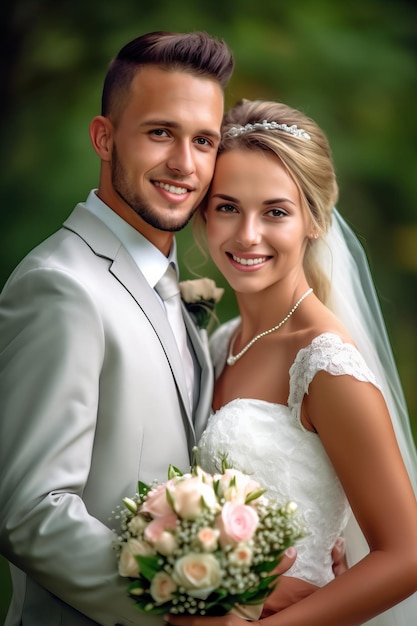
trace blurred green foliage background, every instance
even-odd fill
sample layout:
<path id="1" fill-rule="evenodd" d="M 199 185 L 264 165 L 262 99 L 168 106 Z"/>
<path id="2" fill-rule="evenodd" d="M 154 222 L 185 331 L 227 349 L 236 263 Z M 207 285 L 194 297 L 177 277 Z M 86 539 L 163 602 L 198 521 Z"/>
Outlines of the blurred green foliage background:
<path id="1" fill-rule="evenodd" d="M 361 238 L 369 257 L 409 406 L 413 429 L 417 434 L 417 329 L 417 174 L 417 5 L 411 0 L 295 0 L 291 2 L 279 0 L 186 0 L 145 2 L 138 0 L 18 0 L 0 3 L 0 88 L 0 204 L 3 223 L 0 236 L 0 286 L 25 253 L 61 225 L 77 201 L 84 200 L 97 181 L 99 164 L 88 139 L 89 120 L 99 112 L 102 81 L 108 62 L 124 43 L 145 32 L 155 30 L 205 30 L 226 40 L 236 55 L 236 71 L 226 95 L 227 107 L 242 97 L 282 100 L 305 111 L 324 128 L 332 144 L 341 193 L 338 207 Z M 187 278 L 197 258 L 185 254 L 192 245 L 192 235 L 187 229 L 178 236 L 180 254 L 188 262 L 182 266 L 182 277 Z M 0 562 L 0 619 L 2 624 L 11 591 L 4 560 Z M 218 310 L 221 321 L 236 313 L 233 296 L 228 292 Z M 194 268 L 200 275 L 210 274 L 221 284 L 225 284 L 211 265 Z"/>

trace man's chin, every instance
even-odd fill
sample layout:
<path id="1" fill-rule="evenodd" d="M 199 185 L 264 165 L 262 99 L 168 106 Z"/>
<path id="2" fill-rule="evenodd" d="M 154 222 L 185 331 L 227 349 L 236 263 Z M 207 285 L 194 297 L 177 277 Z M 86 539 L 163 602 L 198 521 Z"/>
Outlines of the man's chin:
<path id="1" fill-rule="evenodd" d="M 180 231 L 185 228 L 192 218 L 196 210 L 193 210 L 192 212 L 185 215 L 177 216 L 164 216 L 144 214 L 139 216 L 151 226 L 159 230 L 167 232 L 176 232 Z"/>

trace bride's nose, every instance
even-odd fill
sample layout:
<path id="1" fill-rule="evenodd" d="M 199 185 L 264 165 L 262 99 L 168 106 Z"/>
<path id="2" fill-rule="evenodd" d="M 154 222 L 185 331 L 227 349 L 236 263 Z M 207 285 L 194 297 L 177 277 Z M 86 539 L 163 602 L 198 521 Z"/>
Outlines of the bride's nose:
<path id="1" fill-rule="evenodd" d="M 244 216 L 239 225 L 236 235 L 236 241 L 241 245 L 246 248 L 247 248 L 260 243 L 262 238 L 262 235 L 260 227 L 259 222 L 256 216 Z"/>

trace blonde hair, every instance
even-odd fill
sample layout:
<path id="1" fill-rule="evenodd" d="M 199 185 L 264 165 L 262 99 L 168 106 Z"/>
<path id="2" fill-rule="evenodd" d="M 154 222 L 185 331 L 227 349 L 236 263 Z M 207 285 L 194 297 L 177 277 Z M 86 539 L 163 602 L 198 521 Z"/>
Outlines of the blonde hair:
<path id="1" fill-rule="evenodd" d="M 219 154 L 238 149 L 269 151 L 278 156 L 297 186 L 304 206 L 309 213 L 319 238 L 309 239 L 304 259 L 304 267 L 307 279 L 317 295 L 323 302 L 327 302 L 329 290 L 328 279 L 320 269 L 316 259 L 323 238 L 327 233 L 332 221 L 332 211 L 338 199 L 338 189 L 330 146 L 324 133 L 314 121 L 301 112 L 282 103 L 257 100 L 251 101 L 244 99 L 234 106 L 224 117 L 222 128 L 222 138 L 219 150 Z M 227 132 L 234 127 L 242 127 L 248 124 L 261 124 L 265 121 L 290 126 L 295 125 L 306 132 L 310 138 L 306 139 L 285 131 L 277 129 L 252 128 L 235 136 Z M 202 222 L 205 206 L 204 202 L 195 217 L 194 230 L 197 240 L 201 241 Z"/>

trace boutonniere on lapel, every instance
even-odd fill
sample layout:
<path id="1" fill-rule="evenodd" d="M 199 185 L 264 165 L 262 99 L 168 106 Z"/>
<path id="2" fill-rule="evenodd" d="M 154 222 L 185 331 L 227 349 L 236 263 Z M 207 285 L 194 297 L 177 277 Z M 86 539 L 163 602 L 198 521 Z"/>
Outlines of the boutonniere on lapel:
<path id="1" fill-rule="evenodd" d="M 224 288 L 218 288 L 213 280 L 208 278 L 203 278 L 199 279 L 182 281 L 179 284 L 181 296 L 188 311 L 191 315 L 199 328 L 206 329 L 210 321 L 213 317 L 213 313 L 216 305 L 220 300 L 224 292 Z"/>

